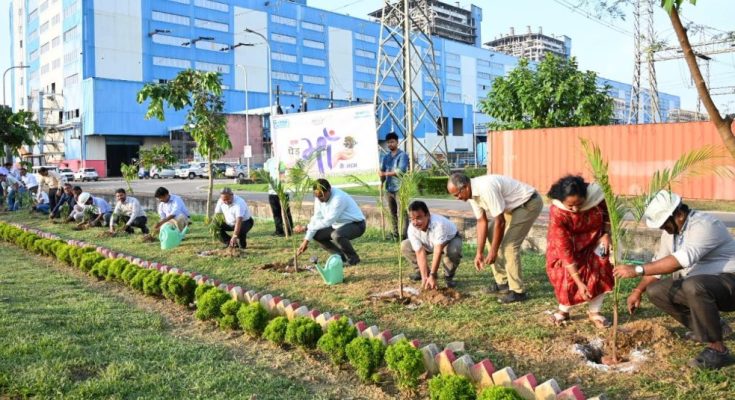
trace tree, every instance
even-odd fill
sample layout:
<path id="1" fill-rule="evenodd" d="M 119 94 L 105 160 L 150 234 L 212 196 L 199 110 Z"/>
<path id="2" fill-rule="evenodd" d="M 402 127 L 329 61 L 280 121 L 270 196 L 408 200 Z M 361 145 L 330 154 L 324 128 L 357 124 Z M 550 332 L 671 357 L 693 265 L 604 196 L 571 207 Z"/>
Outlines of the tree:
<path id="1" fill-rule="evenodd" d="M 611 123 L 613 114 L 613 101 L 608 92 L 610 86 L 598 87 L 595 72 L 579 72 L 575 58 L 565 59 L 548 54 L 534 69 L 526 59 L 521 59 L 517 67 L 506 77 L 496 78 L 488 95 L 480 104 L 481 110 L 494 119 L 490 124 L 490 129 L 497 130 L 523 129 L 574 126 L 606 125 Z"/>
<path id="2" fill-rule="evenodd" d="M 205 72 L 188 69 L 181 72 L 172 80 L 165 83 L 153 83 L 147 84 L 138 92 L 137 99 L 138 103 L 151 100 L 144 118 L 149 119 L 153 117 L 164 121 L 164 102 L 177 111 L 189 107 L 184 128 L 192 137 L 197 144 L 199 154 L 206 156 L 208 162 L 209 178 L 206 216 L 207 222 L 210 216 L 213 187 L 213 180 L 212 161 L 220 157 L 233 146 L 226 131 L 226 119 L 223 114 L 224 104 L 222 97 L 222 85 L 219 73 L 211 72 Z"/>
<path id="3" fill-rule="evenodd" d="M 149 171 L 152 166 L 161 167 L 171 165 L 177 162 L 178 160 L 170 144 L 163 144 L 158 146 L 154 146 L 150 148 L 140 150 L 139 155 L 139 164 Z"/>
<path id="4" fill-rule="evenodd" d="M 696 55 L 690 43 L 686 27 L 684 27 L 680 18 L 681 7 L 686 1 L 695 6 L 698 0 L 661 0 L 660 3 L 663 9 L 667 12 L 683 53 L 684 58 L 697 91 L 711 121 L 715 126 L 722 140 L 725 147 L 732 157 L 735 158 L 735 133 L 732 128 L 733 122 L 732 115 L 722 116 L 711 96 L 698 64 Z M 598 11 L 622 18 L 625 14 L 621 9 L 622 4 L 630 3 L 630 0 L 584 0 L 596 3 Z"/>
<path id="5" fill-rule="evenodd" d="M 27 111 L 21 110 L 13 112 L 11 108 L 6 106 L 0 106 L 0 141 L 3 145 L 0 148 L 0 159 L 17 154 L 19 148 L 24 145 L 32 146 L 43 134 L 43 130 L 34 119 L 33 113 Z"/>

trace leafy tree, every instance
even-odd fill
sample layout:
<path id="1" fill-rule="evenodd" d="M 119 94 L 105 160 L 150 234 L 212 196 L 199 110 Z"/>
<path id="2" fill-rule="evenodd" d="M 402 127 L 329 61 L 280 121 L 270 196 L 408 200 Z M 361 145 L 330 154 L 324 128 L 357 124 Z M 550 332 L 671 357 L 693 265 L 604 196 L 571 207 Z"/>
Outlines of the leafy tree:
<path id="1" fill-rule="evenodd" d="M 222 98 L 222 85 L 219 73 L 211 72 L 205 72 L 188 69 L 181 72 L 172 80 L 165 83 L 154 83 L 146 84 L 138 93 L 137 98 L 138 104 L 150 99 L 146 119 L 154 117 L 160 120 L 164 121 L 164 103 L 176 110 L 188 109 L 184 128 L 192 137 L 197 144 L 199 153 L 206 156 L 208 162 L 209 178 L 206 218 L 208 222 L 210 216 L 214 174 L 212 170 L 212 161 L 222 156 L 228 150 L 233 147 L 226 131 L 226 119 L 223 113 L 224 107 L 224 102 Z"/>
<path id="2" fill-rule="evenodd" d="M 483 111 L 495 120 L 489 124 L 492 130 L 501 130 L 577 126 L 604 125 L 611 123 L 613 113 L 613 101 L 608 93 L 609 87 L 599 88 L 596 81 L 597 75 L 592 71 L 579 72 L 576 60 L 547 55 L 534 69 L 526 59 L 521 59 L 517 67 L 506 77 L 496 78 L 486 99 L 482 100 L 480 106 Z"/>
<path id="3" fill-rule="evenodd" d="M 178 160 L 170 144 L 161 144 L 163 145 L 156 146 L 146 149 L 141 149 L 139 153 L 140 161 L 139 159 L 139 164 L 149 171 L 152 166 L 161 167 L 171 165 L 177 162 Z"/>
<path id="4" fill-rule="evenodd" d="M 6 106 L 0 106 L 0 143 L 4 144 L 0 148 L 0 158 L 16 154 L 19 148 L 24 145 L 32 146 L 43 134 L 42 128 L 37 123 L 34 119 L 33 113 L 27 111 L 21 110 L 13 112 L 11 108 Z"/>
<path id="5" fill-rule="evenodd" d="M 122 176 L 127 186 L 127 192 L 130 194 L 134 194 L 133 189 L 130 183 L 138 177 L 138 167 L 133 163 L 129 164 L 121 163 L 121 168 L 120 166 Z"/>

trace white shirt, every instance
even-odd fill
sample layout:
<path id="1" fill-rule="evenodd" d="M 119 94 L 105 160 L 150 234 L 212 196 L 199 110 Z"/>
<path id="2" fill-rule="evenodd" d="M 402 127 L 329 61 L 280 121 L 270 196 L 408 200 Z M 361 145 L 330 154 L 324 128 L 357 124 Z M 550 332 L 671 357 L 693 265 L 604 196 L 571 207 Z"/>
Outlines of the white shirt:
<path id="1" fill-rule="evenodd" d="M 712 275 L 723 273 L 735 273 L 735 240 L 721 221 L 706 213 L 695 211 L 691 211 L 679 235 L 671 235 L 663 230 L 658 251 L 654 259 L 657 260 L 672 255 L 682 267 L 680 273 L 682 277 L 707 274 Z"/>
<path id="2" fill-rule="evenodd" d="M 239 196 L 233 195 L 232 203 L 228 205 L 223 202 L 221 198 L 218 201 L 215 210 L 215 214 L 222 213 L 227 224 L 231 226 L 235 226 L 238 217 L 242 217 L 242 220 L 245 221 L 251 218 L 251 215 L 247 204 L 245 200 Z"/>
<path id="3" fill-rule="evenodd" d="M 457 229 L 455 224 L 443 216 L 436 214 L 430 214 L 430 220 L 427 229 L 425 232 L 409 224 L 407 235 L 413 250 L 418 251 L 423 247 L 426 251 L 433 252 L 435 246 L 445 244 L 454 238 L 457 234 Z"/>
<path id="4" fill-rule="evenodd" d="M 276 182 L 280 182 L 280 168 L 279 163 L 275 157 L 272 157 L 265 161 L 263 169 L 267 171 L 270 176 L 270 178 Z M 277 193 L 268 181 L 269 186 L 268 191 L 268 195 L 274 195 Z"/>
<path id="5" fill-rule="evenodd" d="M 49 204 L 49 198 L 47 193 L 43 191 L 38 191 L 38 193 L 36 195 L 36 200 L 37 204 Z"/>
<path id="6" fill-rule="evenodd" d="M 531 198 L 536 191 L 532 186 L 505 176 L 499 175 L 485 175 L 471 179 L 472 198 L 468 200 L 472 208 L 476 218 L 481 218 L 483 211 L 487 215 L 485 216 L 494 218 L 505 212 L 509 212 L 522 205 Z"/>
<path id="7" fill-rule="evenodd" d="M 11 187 L 17 184 L 20 187 L 24 187 L 24 183 L 16 178 L 12 175 L 7 175 L 5 178 L 6 187 L 13 188 Z"/>
<path id="8" fill-rule="evenodd" d="M 129 219 L 125 226 L 130 226 L 134 219 L 145 215 L 139 202 L 136 198 L 130 196 L 126 196 L 125 202 L 117 202 L 114 209 L 113 214 L 125 215 L 129 217 Z M 110 227 L 114 229 L 114 218 L 110 218 Z"/>
<path id="9" fill-rule="evenodd" d="M 35 174 L 30 173 L 26 173 L 26 175 L 21 177 L 22 180 L 27 188 L 32 188 L 38 186 L 38 181 L 35 175 Z"/>
<path id="10" fill-rule="evenodd" d="M 106 201 L 102 198 L 93 196 L 92 199 L 92 206 L 96 209 L 98 214 L 105 214 L 111 212 L 111 207 L 107 201 Z"/>
<path id="11" fill-rule="evenodd" d="M 336 229 L 349 223 L 362 221 L 366 220 L 361 210 L 353 198 L 340 189 L 332 187 L 329 200 L 325 203 L 315 198 L 314 213 L 307 227 L 307 231 L 305 237 L 306 240 L 312 240 L 318 230 L 329 227 Z"/>
<path id="12" fill-rule="evenodd" d="M 157 211 L 161 220 L 170 216 L 176 217 L 179 215 L 183 215 L 189 218 L 189 213 L 187 208 L 184 202 L 180 196 L 172 194 L 170 194 L 168 202 L 159 202 Z"/>

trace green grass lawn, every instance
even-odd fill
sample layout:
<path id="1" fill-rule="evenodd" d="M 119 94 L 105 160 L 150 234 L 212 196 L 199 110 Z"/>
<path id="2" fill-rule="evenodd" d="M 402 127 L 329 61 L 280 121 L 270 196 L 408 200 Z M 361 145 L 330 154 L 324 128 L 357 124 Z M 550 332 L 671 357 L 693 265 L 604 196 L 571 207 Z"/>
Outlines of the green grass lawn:
<path id="1" fill-rule="evenodd" d="M 225 281 L 298 301 L 318 310 L 350 315 L 355 321 L 361 320 L 426 343 L 433 342 L 441 346 L 458 339 L 465 342 L 469 353 L 477 361 L 488 356 L 498 367 L 511 366 L 519 374 L 533 372 L 540 382 L 553 377 L 565 388 L 579 382 L 588 396 L 605 392 L 612 398 L 661 398 L 702 399 L 725 398 L 735 390 L 735 366 L 713 373 L 695 373 L 681 368 L 701 349 L 698 345 L 677 339 L 684 332 L 671 319 L 663 316 L 646 301 L 634 318 L 621 314 L 621 322 L 646 320 L 666 331 L 665 340 L 657 336 L 640 344 L 656 351 L 648 364 L 636 374 L 609 374 L 595 371 L 584 365 L 569 350 L 575 342 L 601 335 L 587 322 L 584 308 L 574 309 L 572 326 L 557 328 L 548 324 L 546 311 L 555 309 L 556 304 L 552 289 L 546 276 L 544 255 L 523 253 L 523 270 L 531 300 L 523 303 L 501 306 L 496 299 L 483 291 L 491 279 L 490 271 L 476 272 L 472 266 L 473 251 L 468 245 L 457 275 L 458 289 L 464 296 L 462 300 L 450 306 L 424 304 L 413 311 L 398 304 L 374 302 L 368 299 L 369 294 L 398 288 L 398 244 L 381 241 L 379 231 L 370 230 L 354 244 L 363 261 L 359 266 L 346 269 L 344 285 L 326 286 L 316 273 L 282 274 L 259 269 L 265 263 L 288 260 L 291 253 L 290 241 L 269 235 L 273 230 L 272 221 L 257 220 L 249 236 L 247 255 L 238 259 L 200 257 L 196 253 L 221 246 L 209 237 L 201 218 L 197 218 L 187 239 L 174 251 L 164 252 L 155 244 L 143 244 L 140 235 L 110 238 L 100 237 L 101 230 L 74 232 L 69 225 L 55 225 L 40 217 L 29 217 L 25 212 L 0 216 L 4 220 L 22 222 L 68 238 L 74 237 L 148 259 L 200 272 Z M 327 255 L 313 242 L 307 255 L 301 257 L 302 263 L 314 254 L 323 261 Z M 622 291 L 625 296 L 636 282 L 626 281 Z M 611 302 L 608 298 L 603 312 L 611 317 Z"/>
<path id="2" fill-rule="evenodd" d="M 85 276 L 74 276 L 74 271 L 64 267 L 50 265 L 51 261 L 41 258 L 29 260 L 30 254 L 4 243 L 0 243 L 0 334 L 0 398 L 172 398 L 247 398 L 254 394 L 259 399 L 304 399 L 337 397 L 315 384 L 314 376 L 285 376 L 278 369 L 279 355 L 255 354 L 262 345 L 236 351 L 222 343 L 204 341 L 187 333 L 187 327 L 171 326 L 170 320 L 155 312 L 142 310 L 126 301 L 140 296 L 121 287 L 127 299 L 108 292 L 118 284 L 93 284 Z M 184 320 L 189 312 L 171 303 L 162 302 L 166 307 L 179 308 Z"/>

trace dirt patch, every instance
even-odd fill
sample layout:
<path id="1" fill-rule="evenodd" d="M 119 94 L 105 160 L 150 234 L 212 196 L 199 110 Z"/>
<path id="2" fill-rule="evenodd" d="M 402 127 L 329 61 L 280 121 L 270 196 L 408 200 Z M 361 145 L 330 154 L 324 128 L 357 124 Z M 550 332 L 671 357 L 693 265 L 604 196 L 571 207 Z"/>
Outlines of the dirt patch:
<path id="1" fill-rule="evenodd" d="M 441 288 L 433 290 L 419 290 L 412 287 L 404 287 L 402 297 L 400 291 L 396 289 L 381 293 L 372 294 L 367 298 L 372 301 L 380 301 L 390 303 L 397 303 L 408 306 L 410 308 L 414 308 L 422 304 L 439 305 L 446 306 L 451 305 L 461 300 L 465 295 L 451 288 Z"/>
<path id="2" fill-rule="evenodd" d="M 295 273 L 304 272 L 307 270 L 300 267 L 296 268 L 288 263 L 278 262 L 272 263 L 267 263 L 261 266 L 259 269 L 264 270 L 268 270 L 279 273 Z"/>
<path id="3" fill-rule="evenodd" d="M 238 258 L 244 255 L 245 251 L 241 249 L 233 247 L 228 247 L 223 249 L 209 250 L 203 251 L 198 253 L 199 256 L 206 257 L 213 257 Z"/>
<path id="4" fill-rule="evenodd" d="M 144 236 L 143 234 L 141 241 L 144 243 L 151 243 L 157 241 L 157 238 L 156 238 L 149 234 L 145 234 Z"/>
<path id="5" fill-rule="evenodd" d="M 89 225 L 85 223 L 81 223 L 83 224 L 78 224 L 72 227 L 72 230 L 77 231 L 83 231 L 89 229 Z"/>

